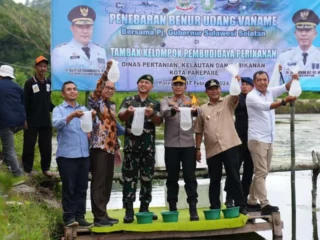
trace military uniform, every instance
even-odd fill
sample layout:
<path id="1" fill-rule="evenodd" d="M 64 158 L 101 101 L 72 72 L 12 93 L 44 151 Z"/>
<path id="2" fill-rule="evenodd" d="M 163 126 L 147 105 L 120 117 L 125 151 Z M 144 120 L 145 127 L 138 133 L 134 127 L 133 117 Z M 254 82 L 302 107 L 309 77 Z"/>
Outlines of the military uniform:
<path id="1" fill-rule="evenodd" d="M 320 74 L 320 49 L 312 45 L 306 51 L 302 50 L 300 46 L 287 50 L 280 54 L 278 61 L 282 66 L 284 70 L 285 80 L 290 80 L 291 76 L 290 68 L 295 67 L 299 67 L 299 76 L 313 77 Z M 310 38 L 313 36 L 308 36 L 309 32 L 314 30 L 319 23 L 319 18 L 312 10 L 308 9 L 301 9 L 294 14 L 292 18 L 293 23 L 296 25 L 296 34 L 301 35 L 301 31 L 305 31 L 305 38 Z M 297 37 L 298 41 L 299 39 L 298 35 Z"/>
<path id="2" fill-rule="evenodd" d="M 140 196 L 140 202 L 143 203 L 149 204 L 152 198 L 151 194 L 152 186 L 152 180 L 154 172 L 155 158 L 155 141 L 156 133 L 155 126 L 150 118 L 145 117 L 143 134 L 137 137 L 131 133 L 131 128 L 133 119 L 132 115 L 125 125 L 124 154 L 124 159 L 122 167 L 123 193 L 123 199 L 124 203 L 135 201 L 135 196 L 139 174 L 140 170 L 140 181 L 141 185 Z M 135 96 L 130 96 L 124 99 L 120 108 L 120 113 L 125 111 L 129 106 L 138 107 L 152 107 L 154 110 L 154 114 L 160 116 L 160 104 L 158 101 L 154 100 L 149 97 L 143 100 L 137 95 Z"/>
<path id="3" fill-rule="evenodd" d="M 107 62 L 106 55 L 104 48 L 95 43 L 89 42 L 88 44 L 84 45 L 73 38 L 70 42 L 64 43 L 59 45 L 53 49 L 52 54 L 52 63 L 54 71 L 64 71 L 72 73 L 72 69 L 85 69 L 98 70 L 103 71 L 105 68 Z M 74 25 L 82 26 L 86 25 L 87 26 L 93 25 L 96 18 L 96 14 L 94 10 L 90 7 L 83 5 L 81 5 L 74 8 L 69 12 L 68 16 L 68 20 Z M 84 75 L 87 72 L 83 72 Z"/>

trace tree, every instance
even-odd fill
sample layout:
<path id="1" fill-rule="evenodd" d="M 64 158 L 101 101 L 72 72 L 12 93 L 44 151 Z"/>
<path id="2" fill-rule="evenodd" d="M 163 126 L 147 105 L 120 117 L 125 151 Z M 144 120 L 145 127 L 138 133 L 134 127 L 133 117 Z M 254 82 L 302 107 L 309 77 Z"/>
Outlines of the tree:
<path id="1" fill-rule="evenodd" d="M 21 4 L 17 4 L 11 0 L 2 0 L 0 3 L 0 26 L 3 31 L 17 39 L 23 43 L 29 43 L 35 47 L 39 51 L 49 56 L 50 54 L 50 24 L 51 14 L 50 1 L 46 0 L 34 0 L 31 4 L 31 8 Z"/>

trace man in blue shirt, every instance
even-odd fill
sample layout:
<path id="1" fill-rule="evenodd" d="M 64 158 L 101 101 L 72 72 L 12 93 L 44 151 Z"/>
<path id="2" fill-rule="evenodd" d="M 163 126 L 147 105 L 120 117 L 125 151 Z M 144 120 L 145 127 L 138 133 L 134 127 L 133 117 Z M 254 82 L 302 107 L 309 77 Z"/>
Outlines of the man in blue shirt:
<path id="1" fill-rule="evenodd" d="M 0 138 L 2 142 L 2 149 L 4 157 L 4 163 L 10 167 L 10 169 L 14 176 L 21 176 L 23 172 L 20 167 L 14 147 L 14 134 L 17 128 L 23 128 L 26 117 L 24 107 L 24 96 L 23 89 L 13 81 L 14 77 L 14 70 L 11 66 L 5 65 L 0 66 Z"/>
<path id="2" fill-rule="evenodd" d="M 62 91 L 62 95 L 64 98 L 64 102 L 58 106 L 54 108 L 52 117 L 53 125 L 58 131 L 57 139 L 58 143 L 56 158 L 62 183 L 62 193 L 63 217 L 64 222 L 67 227 L 90 226 L 91 224 L 84 220 L 84 216 L 86 212 L 86 194 L 88 186 L 89 160 L 89 143 L 88 134 L 82 131 L 80 121 L 80 117 L 84 115 L 84 111 L 88 111 L 84 106 L 80 106 L 76 101 L 78 94 L 76 85 L 72 81 L 68 81 L 63 84 Z M 95 111 L 91 114 L 95 117 Z"/>

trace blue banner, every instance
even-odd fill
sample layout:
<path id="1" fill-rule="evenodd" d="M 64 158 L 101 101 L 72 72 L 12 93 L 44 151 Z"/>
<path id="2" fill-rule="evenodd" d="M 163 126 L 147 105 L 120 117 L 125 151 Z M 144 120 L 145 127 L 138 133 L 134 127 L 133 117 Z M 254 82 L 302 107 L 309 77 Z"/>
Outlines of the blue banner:
<path id="1" fill-rule="evenodd" d="M 320 40 L 316 32 L 319 27 L 320 2 L 311 0 L 166 0 L 146 1 L 142 0 L 53 0 L 52 5 L 52 48 L 51 57 L 53 90 L 60 90 L 64 81 L 71 80 L 77 84 L 79 90 L 93 90 L 106 66 L 107 60 L 114 59 L 118 61 L 121 75 L 116 87 L 118 91 L 137 91 L 137 78 L 144 74 L 151 74 L 154 78 L 154 91 L 164 92 L 171 91 L 171 78 L 176 75 L 182 75 L 187 78 L 188 92 L 204 92 L 204 83 L 210 79 L 219 79 L 223 91 L 228 91 L 232 76 L 224 68 L 231 63 L 240 63 L 240 76 L 251 77 L 257 70 L 264 70 L 271 74 L 276 63 L 280 63 L 283 67 L 282 71 L 286 81 L 290 79 L 290 67 L 299 66 L 302 90 L 320 91 Z"/>

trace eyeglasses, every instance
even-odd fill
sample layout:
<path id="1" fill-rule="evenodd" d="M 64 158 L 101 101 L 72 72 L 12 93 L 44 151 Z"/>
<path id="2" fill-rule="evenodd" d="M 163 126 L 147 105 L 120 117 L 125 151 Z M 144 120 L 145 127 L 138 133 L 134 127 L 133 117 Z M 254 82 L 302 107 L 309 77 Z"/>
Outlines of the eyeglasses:
<path id="1" fill-rule="evenodd" d="M 116 90 L 116 88 L 111 87 L 107 86 L 105 87 L 108 91 L 113 92 L 117 91 Z"/>

